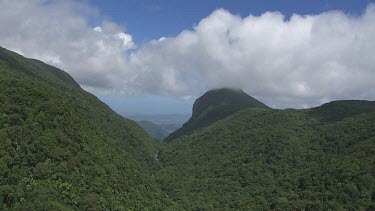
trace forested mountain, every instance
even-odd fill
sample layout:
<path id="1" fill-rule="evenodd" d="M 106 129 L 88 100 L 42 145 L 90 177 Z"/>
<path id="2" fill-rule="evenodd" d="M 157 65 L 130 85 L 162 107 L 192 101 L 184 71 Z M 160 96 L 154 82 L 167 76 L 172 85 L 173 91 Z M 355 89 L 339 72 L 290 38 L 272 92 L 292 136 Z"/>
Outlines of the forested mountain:
<path id="1" fill-rule="evenodd" d="M 271 210 L 375 210 L 375 101 L 334 101 L 315 108 L 300 110 L 293 109 L 279 110 L 270 108 L 239 90 L 223 89 L 209 91 L 194 104 L 192 117 L 176 135 L 180 136 L 169 143 L 153 141 L 134 121 L 128 120 L 117 114 L 91 94 L 80 88 L 73 78 L 61 70 L 33 59 L 28 59 L 0 47 L 0 210 Z"/>
<path id="2" fill-rule="evenodd" d="M 217 89 L 211 90 L 207 92 L 196 100 L 193 106 L 192 117 L 179 129 L 169 135 L 165 140 L 170 141 L 184 135 L 191 134 L 193 131 L 203 127 L 205 127 L 232 114 L 237 111 L 241 110 L 245 108 L 269 108 L 265 105 L 254 98 L 246 94 L 244 91 L 235 89 L 225 88 Z"/>
<path id="3" fill-rule="evenodd" d="M 152 137 L 159 140 L 163 140 L 165 138 L 169 135 L 168 131 L 167 131 L 163 128 L 161 126 L 149 121 L 143 120 L 141 121 L 137 121 L 138 124 Z"/>
<path id="4" fill-rule="evenodd" d="M 291 109 L 281 110 L 253 108 L 240 111 L 199 131 L 172 141 L 159 154 L 159 158 L 164 167 L 158 172 L 157 177 L 163 188 L 170 198 L 179 203 L 187 210 L 267 210 L 271 209 L 282 210 L 375 210 L 375 102 L 363 101 L 335 101 L 313 109 L 298 110 Z"/>
<path id="5" fill-rule="evenodd" d="M 155 142 L 134 122 L 126 119 L 117 114 L 91 94 L 81 89 L 77 83 L 65 72 L 36 60 L 28 59 L 0 47 L 0 210 L 16 209 L 35 210 L 69 210 L 73 209 L 84 210 L 163 209 L 174 204 L 160 190 L 159 186 L 154 181 L 152 174 L 158 167 L 154 157 L 156 150 Z"/>

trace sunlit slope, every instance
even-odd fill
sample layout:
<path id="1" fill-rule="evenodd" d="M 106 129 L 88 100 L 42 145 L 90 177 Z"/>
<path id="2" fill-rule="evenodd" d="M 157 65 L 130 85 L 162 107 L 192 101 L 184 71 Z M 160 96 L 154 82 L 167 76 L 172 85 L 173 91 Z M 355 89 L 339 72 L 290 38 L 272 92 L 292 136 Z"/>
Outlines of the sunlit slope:
<path id="1" fill-rule="evenodd" d="M 361 101 L 339 101 L 326 104 L 318 108 L 303 110 L 295 110 L 247 109 L 236 113 L 229 117 L 199 131 L 172 141 L 159 155 L 160 161 L 165 167 L 156 176 L 170 198 L 182 204 L 188 210 L 266 210 L 270 209 L 285 210 L 372 210 L 375 206 L 375 102 Z"/>
<path id="2" fill-rule="evenodd" d="M 51 210 L 90 209 L 94 210 L 145 209 L 155 209 L 170 206 L 170 202 L 160 190 L 152 177 L 152 172 L 158 168 L 154 160 L 155 148 L 154 143 L 137 124 L 118 115 L 94 96 L 81 89 L 77 83 L 65 72 L 36 60 L 28 59 L 0 47 L 0 210 L 14 209 Z"/>

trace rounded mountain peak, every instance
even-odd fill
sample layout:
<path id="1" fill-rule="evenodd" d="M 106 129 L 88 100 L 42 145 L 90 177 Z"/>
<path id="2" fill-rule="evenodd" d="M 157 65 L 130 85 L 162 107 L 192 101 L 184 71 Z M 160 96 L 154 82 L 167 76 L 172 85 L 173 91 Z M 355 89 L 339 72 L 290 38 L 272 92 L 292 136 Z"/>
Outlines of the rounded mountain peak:
<path id="1" fill-rule="evenodd" d="M 207 92 L 196 100 L 193 107 L 192 117 L 179 129 L 172 133 L 164 140 L 166 141 L 170 141 L 184 135 L 191 134 L 195 130 L 204 127 L 208 126 L 213 123 L 217 121 L 225 118 L 240 110 L 248 108 L 263 108 L 268 109 L 269 107 L 252 97 L 246 94 L 243 90 L 239 89 L 226 88 L 217 89 L 211 90 Z"/>
<path id="2" fill-rule="evenodd" d="M 216 89 L 210 90 L 196 100 L 193 106 L 192 118 L 197 117 L 201 115 L 205 111 L 213 107 L 224 105 L 239 107 L 244 108 L 269 108 L 269 107 L 252 97 L 247 94 L 241 89 L 225 88 Z"/>

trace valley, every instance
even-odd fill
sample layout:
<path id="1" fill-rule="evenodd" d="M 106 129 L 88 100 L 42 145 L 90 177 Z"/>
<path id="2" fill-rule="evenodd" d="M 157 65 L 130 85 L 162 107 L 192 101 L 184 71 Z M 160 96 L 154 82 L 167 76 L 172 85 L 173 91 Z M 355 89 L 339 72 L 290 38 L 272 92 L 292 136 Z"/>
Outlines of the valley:
<path id="1" fill-rule="evenodd" d="M 306 109 L 273 109 L 240 90 L 227 88 L 210 90 L 195 102 L 191 118 L 177 130 L 162 141 L 168 134 L 161 134 L 158 140 L 153 139 L 135 122 L 116 113 L 96 97 L 81 88 L 70 75 L 62 70 L 33 59 L 29 59 L 0 47 L 0 210 L 7 210 L 374 210 L 375 203 L 375 101 L 347 100 L 329 102 L 318 107 Z M 153 125 L 150 129 L 161 130 Z"/>

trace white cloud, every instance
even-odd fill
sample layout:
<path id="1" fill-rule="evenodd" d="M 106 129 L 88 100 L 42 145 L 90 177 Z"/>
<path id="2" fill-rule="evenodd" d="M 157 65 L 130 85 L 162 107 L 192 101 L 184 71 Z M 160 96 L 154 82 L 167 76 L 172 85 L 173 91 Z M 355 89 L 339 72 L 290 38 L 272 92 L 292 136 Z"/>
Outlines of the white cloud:
<path id="1" fill-rule="evenodd" d="M 93 28 L 94 31 L 99 32 L 103 32 L 103 29 L 99 26 L 97 26 Z"/>
<path id="2" fill-rule="evenodd" d="M 281 14 L 277 12 L 267 12 L 259 16 L 250 16 L 242 18 L 222 9 L 216 11 L 204 19 L 192 30 L 183 32 L 177 36 L 157 41 L 153 41 L 134 54 L 131 62 L 136 63 L 136 68 L 148 73 L 148 75 L 139 75 L 144 81 L 148 81 L 147 77 L 158 78 L 159 86 L 153 89 L 159 88 L 161 93 L 188 94 L 193 93 L 200 83 L 208 88 L 227 87 L 235 87 L 240 88 L 273 104 L 279 102 L 302 105 L 304 101 L 319 103 L 323 100 L 342 99 L 375 99 L 375 44 L 374 40 L 375 28 L 375 5 L 369 5 L 366 11 L 361 16 L 351 16 L 338 11 L 331 11 L 316 15 L 301 16 L 296 14 L 287 19 Z"/>
<path id="3" fill-rule="evenodd" d="M 87 89 L 96 91 L 101 90 L 110 90 L 125 89 L 120 78 L 125 78 L 127 70 L 126 51 L 127 50 L 135 47 L 131 36 L 124 31 L 124 28 L 112 22 L 104 21 L 99 25 L 95 27 L 90 26 L 89 21 L 90 18 L 96 18 L 98 15 L 96 11 L 85 4 L 72 0 L 55 0 L 51 1 L 37 0 L 0 0 L 0 39 L 0 45 L 9 49 L 15 49 L 20 52 L 25 56 L 39 59 L 63 69 L 70 73 L 81 85 Z"/>
<path id="4" fill-rule="evenodd" d="M 113 22 L 105 21 L 95 27 L 89 24 L 89 16 L 98 16 L 98 12 L 86 5 L 72 0 L 63 1 L 23 0 L 16 1 L 8 0 L 0 0 L 0 41 L 0 45 L 9 49 L 14 49 L 26 56 L 37 58 L 66 70 L 86 89 L 96 92 L 101 91 L 106 93 L 127 94 L 147 93 L 183 97 L 200 94 L 203 88 L 231 87 L 242 88 L 247 92 L 277 106 L 283 103 L 302 106 L 307 102 L 315 103 L 335 99 L 375 99 L 375 43 L 373 39 L 375 32 L 375 6 L 370 4 L 361 16 L 351 16 L 338 11 L 331 11 L 315 15 L 300 16 L 296 14 L 287 19 L 279 12 L 267 12 L 259 16 L 242 17 L 234 15 L 223 9 L 217 10 L 202 20 L 191 30 L 185 30 L 175 37 L 163 37 L 145 44 L 139 50 L 134 50 L 135 46 L 131 35 L 125 32 L 123 27 Z"/>
<path id="5" fill-rule="evenodd" d="M 126 50 L 130 49 L 134 49 L 135 47 L 135 46 L 132 40 L 132 36 L 128 34 L 122 33 L 124 32 L 120 32 L 115 35 L 115 37 L 116 37 L 121 40 L 122 40 L 123 44 L 123 46 Z"/>

